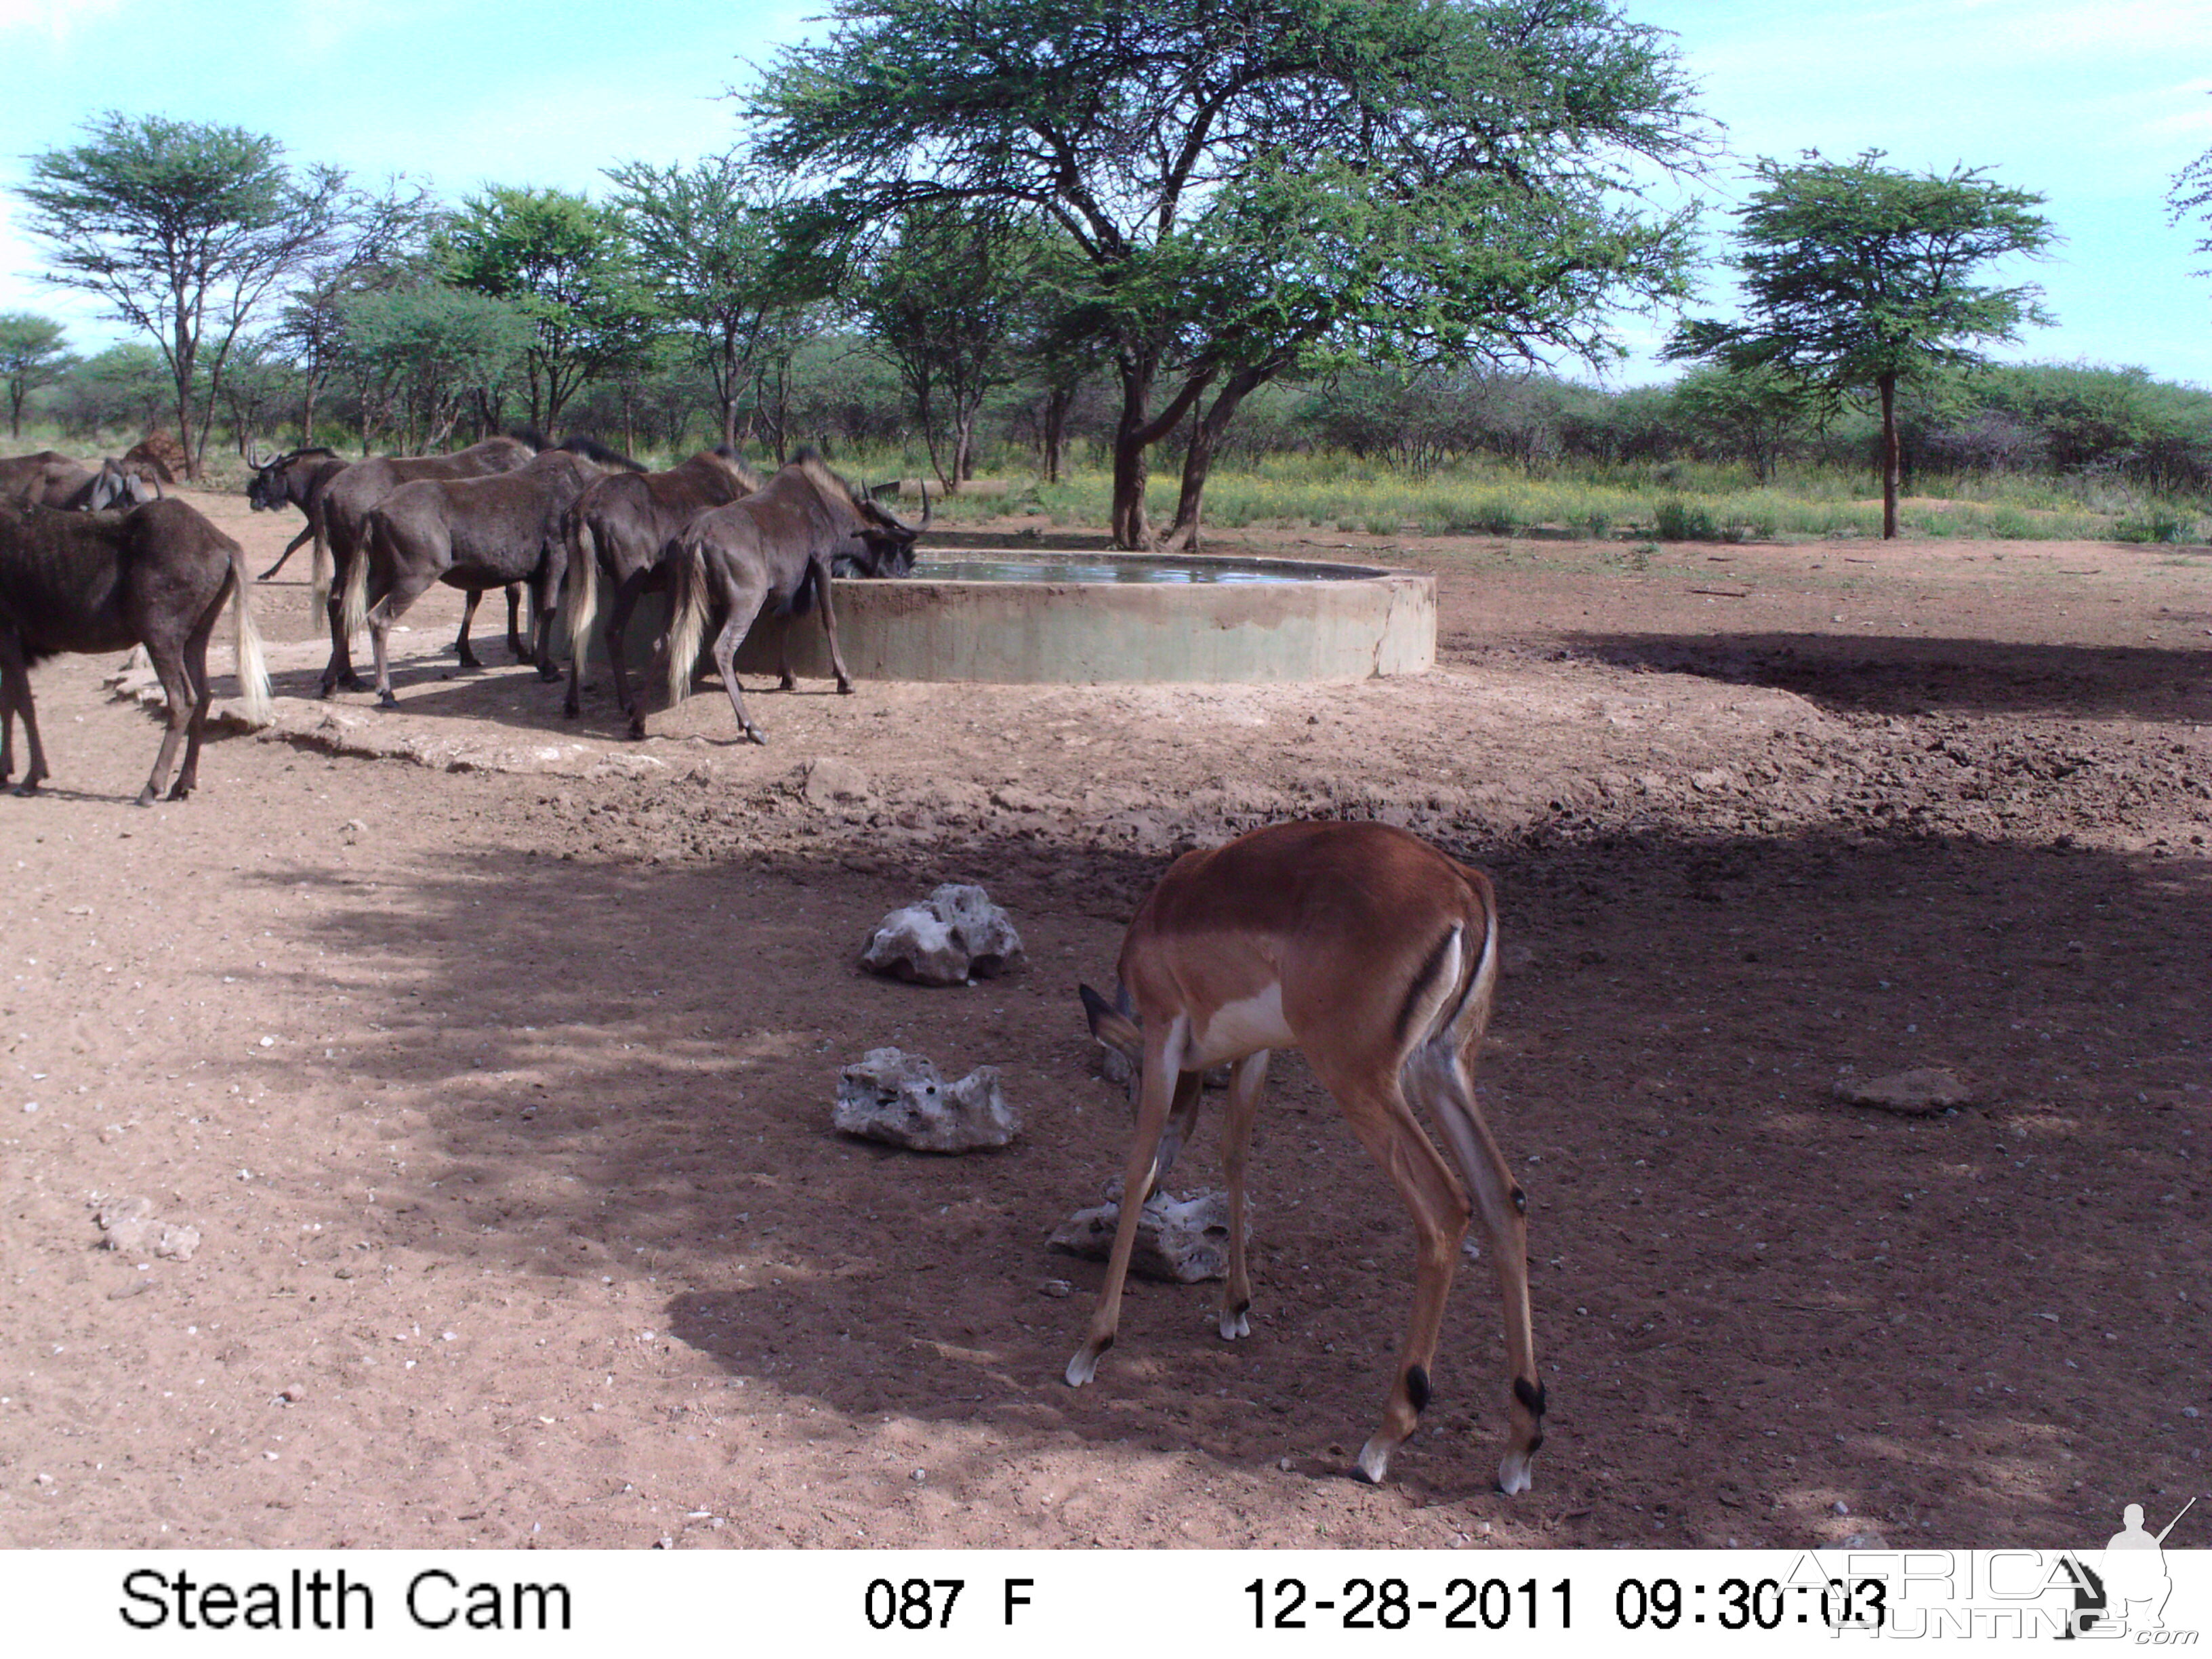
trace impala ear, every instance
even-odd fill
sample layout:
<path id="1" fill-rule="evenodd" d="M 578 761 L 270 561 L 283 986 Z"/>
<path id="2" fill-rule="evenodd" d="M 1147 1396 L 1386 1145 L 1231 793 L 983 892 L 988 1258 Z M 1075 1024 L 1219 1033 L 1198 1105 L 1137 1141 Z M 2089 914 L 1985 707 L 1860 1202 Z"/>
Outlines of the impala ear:
<path id="1" fill-rule="evenodd" d="M 1133 1064 L 1142 1062 L 1142 1038 L 1139 1023 L 1122 1007 L 1109 1002 L 1086 984 L 1079 987 L 1092 1036 L 1103 1044 L 1121 1053 Z M 1126 990 L 1121 1000 L 1126 1003 Z"/>

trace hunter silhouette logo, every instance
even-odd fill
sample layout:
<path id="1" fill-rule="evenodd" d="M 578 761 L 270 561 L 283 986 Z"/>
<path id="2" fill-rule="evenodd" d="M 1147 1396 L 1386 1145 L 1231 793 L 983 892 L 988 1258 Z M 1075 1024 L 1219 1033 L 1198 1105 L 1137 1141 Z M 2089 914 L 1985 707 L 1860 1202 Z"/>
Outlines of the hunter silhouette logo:
<path id="1" fill-rule="evenodd" d="M 2112 1616 L 2121 1628 L 2144 1631 L 2164 1630 L 2162 1613 L 2172 1586 L 2161 1549 L 2165 1540 L 2197 1499 L 2192 1496 L 2164 1529 L 2154 1535 L 2143 1529 L 2143 1510 L 2138 1504 L 2127 1505 L 2123 1513 L 2123 1530 L 2111 1538 L 2105 1548 L 2100 1573 Z"/>

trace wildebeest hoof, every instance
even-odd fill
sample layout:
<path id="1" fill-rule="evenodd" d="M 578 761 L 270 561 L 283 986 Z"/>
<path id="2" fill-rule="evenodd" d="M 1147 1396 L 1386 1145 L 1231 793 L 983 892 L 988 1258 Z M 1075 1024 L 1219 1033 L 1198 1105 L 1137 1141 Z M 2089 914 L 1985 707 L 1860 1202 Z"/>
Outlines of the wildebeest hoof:
<path id="1" fill-rule="evenodd" d="M 32 798 L 39 793 L 38 785 L 35 781 L 27 781 L 14 788 L 10 793 L 17 798 Z M 147 804 L 142 799 L 141 804 Z"/>
<path id="2" fill-rule="evenodd" d="M 767 746 L 768 739 L 763 731 L 756 726 L 747 726 L 742 729 L 744 737 L 756 745 Z"/>
<path id="3" fill-rule="evenodd" d="M 387 690 L 379 694 L 378 707 L 382 709 L 396 711 L 399 707 L 396 696 Z"/>
<path id="4" fill-rule="evenodd" d="M 141 808 L 149 808 L 155 804 L 156 796 L 149 785 L 135 799 L 134 805 Z"/>
<path id="5" fill-rule="evenodd" d="M 538 667 L 538 675 L 541 683 L 550 684 L 559 683 L 562 677 L 560 672 L 557 668 L 549 665 L 542 665 Z"/>
<path id="6" fill-rule="evenodd" d="M 372 689 L 372 683 L 358 675 L 350 673 L 343 677 L 337 683 L 338 688 L 349 692 L 362 692 Z"/>
<path id="7" fill-rule="evenodd" d="M 852 695 L 854 691 L 854 686 L 849 680 L 839 680 L 837 686 L 838 695 Z"/>

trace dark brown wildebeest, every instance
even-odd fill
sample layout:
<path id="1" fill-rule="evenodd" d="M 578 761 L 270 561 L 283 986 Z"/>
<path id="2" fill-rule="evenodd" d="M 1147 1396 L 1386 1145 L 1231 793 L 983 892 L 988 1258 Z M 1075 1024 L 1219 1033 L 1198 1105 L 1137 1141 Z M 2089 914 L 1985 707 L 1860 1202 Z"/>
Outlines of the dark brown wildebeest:
<path id="1" fill-rule="evenodd" d="M 70 511 L 95 511 L 139 505 L 161 498 L 160 485 L 150 477 L 112 459 L 103 459 L 96 471 L 54 451 L 0 460 L 0 499 Z"/>
<path id="2" fill-rule="evenodd" d="M 921 524 L 908 526 L 834 473 L 811 452 L 802 451 L 762 489 L 736 502 L 697 514 L 678 532 L 665 551 L 672 603 L 667 679 L 672 704 L 689 696 L 710 605 L 720 605 L 724 619 L 712 651 L 743 736 L 759 744 L 766 737 L 747 717 L 733 664 L 734 653 L 757 617 L 771 605 L 782 615 L 797 617 L 818 605 L 840 694 L 854 689 L 837 644 L 831 592 L 833 568 L 866 577 L 897 576 L 912 569 L 915 538 L 928 527 L 932 509 L 925 490 Z M 787 652 L 779 685 L 787 690 L 794 684 Z M 633 716 L 631 736 L 643 737 L 642 714 Z"/>
<path id="3" fill-rule="evenodd" d="M 480 666 L 468 643 L 469 620 L 485 589 L 527 582 L 532 595 L 532 653 L 542 680 L 559 679 L 551 658 L 551 633 L 565 573 L 561 531 L 563 514 L 585 489 L 616 466 L 642 473 L 640 465 L 587 437 L 574 437 L 514 471 L 485 477 L 450 481 L 424 480 L 404 485 L 385 498 L 368 516 L 365 554 L 353 567 L 344 596 L 348 632 L 366 623 L 371 634 L 380 703 L 396 708 L 389 674 L 388 635 L 392 624 L 434 580 L 463 589 L 469 596 L 459 642 L 459 659 L 468 668 Z"/>
<path id="4" fill-rule="evenodd" d="M 765 481 L 734 448 L 720 445 L 666 471 L 640 475 L 617 474 L 592 485 L 568 512 L 563 529 L 568 549 L 567 585 L 572 665 L 563 714 L 574 719 L 580 713 L 580 679 L 602 574 L 613 597 L 604 640 L 620 708 L 641 727 L 641 714 L 630 695 L 623 653 L 623 636 L 640 595 L 666 585 L 658 561 L 671 539 L 696 513 L 735 501 L 759 489 Z"/>
<path id="5" fill-rule="evenodd" d="M 62 653 L 108 653 L 144 644 L 168 699 L 167 728 L 139 805 L 149 805 L 159 794 L 181 740 L 189 740 L 170 799 L 183 799 L 197 784 L 197 766 L 210 696 L 205 664 L 208 642 L 224 601 L 234 594 L 238 676 L 247 718 L 261 725 L 271 718 L 269 683 L 250 609 L 252 579 L 242 548 L 182 501 L 161 500 L 122 513 L 76 514 L 0 502 L 0 782 L 13 774 L 13 720 L 21 714 L 28 745 L 28 766 L 16 794 L 32 795 L 49 773 L 36 722 L 29 678 L 32 665 Z"/>
<path id="6" fill-rule="evenodd" d="M 325 588 L 319 580 L 315 599 L 326 608 L 333 648 L 321 680 L 320 695 L 327 696 L 340 684 L 353 691 L 369 688 L 353 671 L 340 597 L 357 555 L 366 547 L 362 537 L 368 514 L 389 493 L 404 483 L 428 478 L 452 479 L 487 476 L 514 470 L 547 446 L 534 436 L 506 435 L 491 438 L 454 453 L 434 456 L 373 459 L 352 464 L 330 479 L 319 498 L 324 536 L 332 562 L 328 574 L 337 591 Z M 520 657 L 519 589 L 509 592 L 509 643 Z"/>
<path id="7" fill-rule="evenodd" d="M 276 511 L 289 504 L 298 507 L 307 519 L 305 526 L 287 545 L 275 563 L 257 579 L 264 583 L 273 579 L 295 551 L 313 538 L 316 544 L 313 563 L 318 592 L 329 588 L 327 544 L 322 537 L 319 509 L 322 490 L 348 464 L 330 449 L 319 447 L 292 450 L 267 459 L 249 456 L 249 464 L 256 469 L 246 491 L 252 511 Z"/>

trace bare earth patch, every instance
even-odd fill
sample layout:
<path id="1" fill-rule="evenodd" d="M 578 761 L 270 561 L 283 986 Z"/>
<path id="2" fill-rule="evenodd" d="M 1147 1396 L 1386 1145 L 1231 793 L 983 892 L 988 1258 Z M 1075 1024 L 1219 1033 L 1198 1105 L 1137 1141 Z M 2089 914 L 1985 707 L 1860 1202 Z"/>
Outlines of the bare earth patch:
<path id="1" fill-rule="evenodd" d="M 1222 545 L 1409 564 L 1440 578 L 1442 666 L 1421 678 L 1313 688 L 826 686 L 756 701 L 771 748 L 742 747 L 718 692 L 621 741 L 604 684 L 574 726 L 527 669 L 454 670 L 452 594 L 418 605 L 392 715 L 362 696 L 311 700 L 321 656 L 302 581 L 259 590 L 283 702 L 272 732 L 212 740 L 192 801 L 133 810 L 157 727 L 106 687 L 112 659 L 64 659 L 36 680 L 56 780 L 44 799 L 0 799 L 9 943 L 0 960 L 0 1545 L 1373 1546 L 2069 1542 L 2205 1473 L 2212 987 L 2212 558 L 2158 548 L 1969 542 L 1701 548 L 1250 532 Z M 1175 852 L 1279 818 L 1324 814 L 1403 823 L 1498 877 L 1512 966 L 1479 1080 L 1530 1200 L 1537 1341 L 1553 1407 L 1533 1494 L 1490 1492 L 1504 1414 L 1496 1295 L 1486 1262 L 1459 1276 L 1427 1422 L 1376 1490 L 1340 1478 L 1381 1405 L 1411 1289 L 1409 1225 L 1303 1066 L 1279 1064 L 1255 1145 L 1255 1334 L 1233 1346 L 1212 1334 L 1212 1287 L 1133 1285 L 1120 1342 L 1085 1391 L 1060 1384 L 1101 1270 L 1046 1251 L 1046 1237 L 1117 1174 L 1127 1123 L 1081 1022 L 1075 982 L 1109 983 L 1121 926 Z M 936 1159 L 838 1138 L 828 1127 L 839 1068 L 883 1045 L 927 1054 L 948 1077 L 990 1063 L 1028 1127 L 1006 1152 Z M 870 927 L 944 881 L 979 881 L 1015 918 L 1029 960 L 1012 978 L 931 991 L 855 970 Z M 1954 1073 L 1972 1103 L 1919 1117 L 1847 1105 L 1834 1085 L 1924 1066 Z M 202 501 L 263 563 L 297 523 Z M 1212 1117 L 1172 1184 L 1215 1181 Z M 152 1224 L 104 1249 L 101 1209 Z M 161 1226 L 198 1231 L 188 1256 L 154 1250 Z"/>

